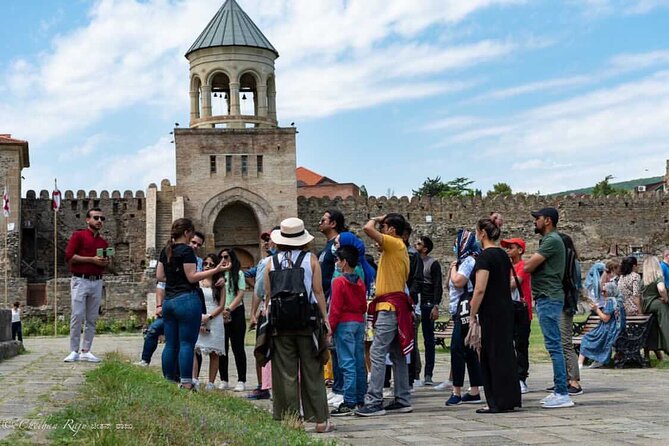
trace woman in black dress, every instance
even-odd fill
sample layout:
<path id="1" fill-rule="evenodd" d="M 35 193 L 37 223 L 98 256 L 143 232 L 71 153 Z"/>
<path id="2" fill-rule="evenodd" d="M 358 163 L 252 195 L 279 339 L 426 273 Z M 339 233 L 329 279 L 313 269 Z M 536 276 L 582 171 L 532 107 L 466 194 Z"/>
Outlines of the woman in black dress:
<path id="1" fill-rule="evenodd" d="M 481 331 L 481 346 L 480 359 L 484 390 L 488 407 L 476 410 L 477 413 L 496 413 L 512 411 L 517 407 L 521 407 L 521 395 L 517 372 L 515 352 L 513 343 L 514 321 L 514 310 L 508 284 L 512 266 L 508 257 L 504 250 L 496 246 L 501 231 L 496 223 L 489 218 L 485 218 L 478 221 L 476 228 L 476 236 L 481 242 L 484 251 L 478 256 L 475 264 L 474 291 L 471 301 L 471 321 L 478 315 Z"/>

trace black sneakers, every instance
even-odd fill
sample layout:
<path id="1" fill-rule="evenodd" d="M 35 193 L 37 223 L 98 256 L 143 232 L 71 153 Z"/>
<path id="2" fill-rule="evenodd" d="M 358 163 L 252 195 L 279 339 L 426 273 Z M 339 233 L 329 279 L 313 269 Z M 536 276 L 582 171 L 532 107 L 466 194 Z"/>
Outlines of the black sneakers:
<path id="1" fill-rule="evenodd" d="M 395 401 L 383 407 L 386 412 L 399 413 L 409 413 L 413 411 L 413 410 L 412 406 L 406 406 L 396 401 Z"/>

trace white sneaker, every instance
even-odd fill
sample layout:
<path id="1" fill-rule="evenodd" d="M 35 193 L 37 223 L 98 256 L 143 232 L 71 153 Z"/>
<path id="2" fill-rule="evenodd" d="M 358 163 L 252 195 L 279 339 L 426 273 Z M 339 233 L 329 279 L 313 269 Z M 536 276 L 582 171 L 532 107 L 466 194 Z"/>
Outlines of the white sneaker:
<path id="1" fill-rule="evenodd" d="M 205 388 L 205 391 L 211 391 L 216 389 L 215 384 L 211 382 L 207 383 L 207 384 Z"/>
<path id="2" fill-rule="evenodd" d="M 246 391 L 246 389 L 245 382 L 239 381 L 235 387 L 234 390 L 236 392 L 242 392 Z"/>
<path id="3" fill-rule="evenodd" d="M 520 380 L 520 390 L 521 394 L 525 394 L 529 392 L 528 388 L 525 382 L 525 381 Z"/>
<path id="4" fill-rule="evenodd" d="M 333 398 L 336 394 L 331 390 L 330 389 L 327 393 L 327 397 L 326 395 L 328 401 Z"/>
<path id="5" fill-rule="evenodd" d="M 65 359 L 64 357 L 64 362 L 75 362 L 80 360 L 80 356 L 78 352 L 72 351 Z"/>
<path id="6" fill-rule="evenodd" d="M 415 379 L 413 383 L 413 387 L 423 387 L 424 385 L 423 381 L 419 379 Z"/>
<path id="7" fill-rule="evenodd" d="M 221 381 L 218 387 L 218 388 L 222 390 L 226 390 L 230 389 L 230 385 L 229 384 L 227 381 Z"/>
<path id="8" fill-rule="evenodd" d="M 149 365 L 149 363 L 144 360 L 140 360 L 140 361 L 135 362 L 132 364 L 138 366 L 143 367 L 148 367 Z"/>
<path id="9" fill-rule="evenodd" d="M 329 400 L 328 401 L 328 405 L 332 407 L 337 408 L 342 404 L 344 400 L 344 396 L 342 395 L 335 394 L 333 398 Z"/>
<path id="10" fill-rule="evenodd" d="M 100 359 L 94 355 L 89 351 L 88 352 L 82 353 L 79 356 L 79 360 L 82 361 L 97 363 L 101 362 L 101 359 Z"/>
<path id="11" fill-rule="evenodd" d="M 547 396 L 543 398 L 540 402 L 541 405 L 543 405 L 547 403 L 549 401 L 553 399 L 557 396 L 554 392 L 552 392 Z"/>
<path id="12" fill-rule="evenodd" d="M 438 385 L 434 386 L 434 390 L 436 390 L 441 391 L 446 390 L 452 387 L 452 382 L 447 380 Z"/>
<path id="13" fill-rule="evenodd" d="M 575 406 L 569 395 L 559 395 L 555 394 L 555 396 L 544 403 L 542 407 L 545 409 L 562 408 Z"/>
<path id="14" fill-rule="evenodd" d="M 384 399 L 393 399 L 395 395 L 394 396 L 394 392 L 393 388 L 388 388 L 383 390 L 383 394 L 382 394 Z"/>

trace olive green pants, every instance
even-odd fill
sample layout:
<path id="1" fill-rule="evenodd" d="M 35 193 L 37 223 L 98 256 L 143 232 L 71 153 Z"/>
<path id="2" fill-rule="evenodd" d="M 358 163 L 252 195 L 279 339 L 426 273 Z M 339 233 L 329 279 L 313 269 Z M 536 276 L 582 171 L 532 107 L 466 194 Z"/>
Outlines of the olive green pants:
<path id="1" fill-rule="evenodd" d="M 279 334 L 272 337 L 272 350 L 271 354 L 272 368 L 273 414 L 274 419 L 280 420 L 292 414 L 299 416 L 301 400 L 305 420 L 320 423 L 324 422 L 329 418 L 329 414 L 324 380 L 323 367 L 314 348 L 312 335 L 298 334 Z"/>

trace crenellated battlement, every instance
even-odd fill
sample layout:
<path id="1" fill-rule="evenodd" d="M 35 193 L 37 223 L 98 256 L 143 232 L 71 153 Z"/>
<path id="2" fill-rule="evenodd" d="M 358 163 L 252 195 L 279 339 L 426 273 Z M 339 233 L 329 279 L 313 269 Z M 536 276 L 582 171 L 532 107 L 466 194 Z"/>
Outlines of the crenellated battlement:
<path id="1" fill-rule="evenodd" d="M 628 205 L 647 205 L 656 204 L 664 207 L 669 200 L 669 194 L 661 192 L 650 193 L 630 194 L 622 196 L 616 195 L 597 197 L 590 195 L 568 195 L 552 196 L 529 194 L 515 194 L 507 196 L 483 197 L 473 196 L 451 197 L 422 197 L 392 196 L 346 197 L 337 196 L 333 198 L 327 197 L 312 197 L 298 196 L 298 202 L 299 206 L 314 207 L 321 207 L 323 203 L 344 203 L 348 205 L 365 206 L 384 205 L 405 207 L 416 210 L 434 207 L 455 207 L 478 206 L 495 208 L 499 206 L 509 208 L 516 206 L 543 206 L 565 207 L 576 206 L 580 207 L 589 206 L 616 205 L 621 204 Z"/>
<path id="2" fill-rule="evenodd" d="M 107 190 L 103 190 L 98 193 L 97 191 L 91 190 L 87 192 L 84 190 L 77 190 L 76 193 L 71 190 L 67 190 L 61 194 L 61 200 L 92 200 L 101 199 L 103 200 L 112 199 L 116 200 L 121 199 L 125 200 L 138 199 L 145 199 L 145 192 L 140 190 L 134 192 L 130 190 L 126 190 L 122 193 L 117 190 L 113 190 L 111 193 Z M 39 195 L 33 190 L 28 190 L 26 193 L 25 199 L 30 200 L 51 200 L 51 192 L 43 189 L 44 190 L 40 190 Z"/>

